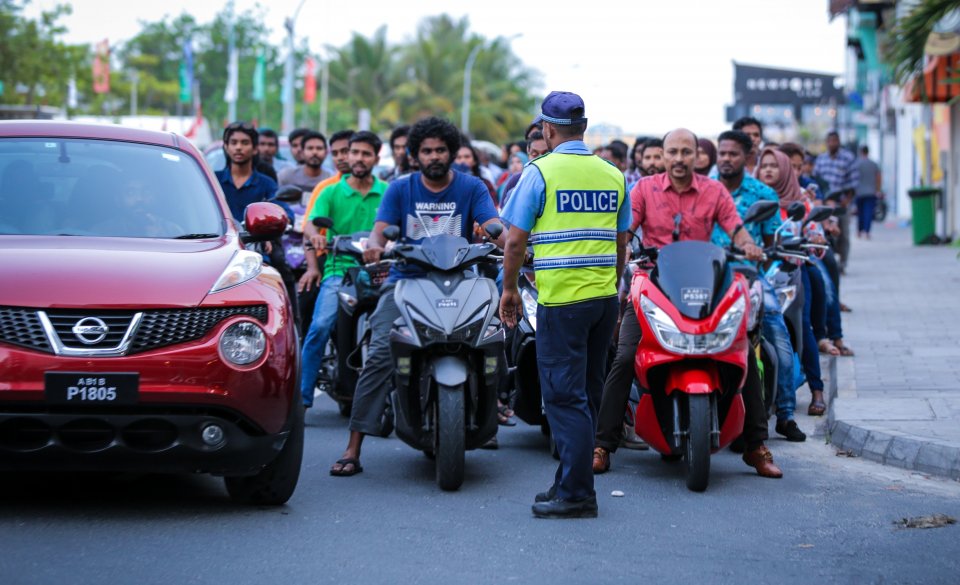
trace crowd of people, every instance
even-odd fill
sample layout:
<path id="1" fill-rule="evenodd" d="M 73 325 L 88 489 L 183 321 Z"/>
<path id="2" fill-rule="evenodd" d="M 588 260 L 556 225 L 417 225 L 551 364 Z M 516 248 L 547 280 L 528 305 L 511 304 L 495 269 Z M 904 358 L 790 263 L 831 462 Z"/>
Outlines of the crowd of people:
<path id="1" fill-rule="evenodd" d="M 880 172 L 864 147 L 859 159 L 841 146 L 837 132 L 827 134 L 825 152 L 815 156 L 799 144 L 766 142 L 761 121 L 744 117 L 713 141 L 682 128 L 661 137 L 638 137 L 631 146 L 620 140 L 589 150 L 584 142 L 585 108 L 576 94 L 553 92 L 519 141 L 506 145 L 501 160 L 494 160 L 447 120 L 429 118 L 391 130 L 388 140 L 394 166 L 379 176 L 375 173 L 382 145 L 380 137 L 369 131 L 340 130 L 328 137 L 311 129 L 298 129 L 288 134 L 292 161 L 279 156 L 277 133 L 244 123 L 230 124 L 222 136 L 228 165 L 217 174 L 234 218 L 241 222 L 245 206 L 255 201 L 276 201 L 286 209 L 296 230 L 302 233 L 303 261 L 285 276 L 297 301 L 302 333 L 302 396 L 304 407 L 312 407 L 320 360 L 337 316 L 337 290 L 351 259 L 326 260 L 327 230 L 315 227 L 311 220 L 320 216 L 332 219 L 332 235 L 371 231 L 364 262 L 378 262 L 386 244 L 382 229 L 397 224 L 406 240 L 416 243 L 437 229 L 456 235 L 476 234 L 486 224 L 503 221 L 509 228 L 496 242 L 505 249 L 502 283 L 501 317 L 507 326 L 515 322 L 520 305 L 516 276 L 528 244 L 545 269 L 537 284 L 540 292 L 538 347 L 546 413 L 557 438 L 562 462 L 552 489 L 537 496 L 534 515 L 549 517 L 596 515 L 592 476 L 610 470 L 612 455 L 625 442 L 644 447 L 624 423 L 640 331 L 634 308 L 610 305 L 610 278 L 619 279 L 627 233 L 638 233 L 646 247 L 661 247 L 677 239 L 710 241 L 724 247 L 732 242 L 758 262 L 794 203 L 839 207 L 834 218 L 805 228 L 809 241 L 827 245 L 801 268 L 804 293 L 802 351 L 796 360 L 778 294 L 764 281 L 762 332 L 778 352 L 776 432 L 792 442 L 807 439 L 794 419 L 798 390 L 805 382 L 810 392 L 809 415 L 825 414 L 819 355 L 852 356 L 854 351 L 843 340 L 841 282 L 849 257 L 850 215 L 858 209 L 857 236 L 869 238 L 873 213 L 880 191 Z M 589 168 L 593 188 L 616 192 L 619 198 L 597 243 L 593 275 L 604 275 L 577 288 L 594 290 L 584 298 L 567 294 L 570 284 L 588 273 L 557 259 L 535 250 L 540 231 L 562 221 L 543 203 L 552 191 L 554 176 L 570 172 L 563 165 L 594 165 L 600 158 L 609 162 Z M 390 288 L 399 279 L 419 276 L 395 265 L 371 321 L 372 343 L 356 389 L 347 448 L 330 470 L 333 476 L 350 476 L 363 471 L 360 456 L 364 435 L 376 433 L 392 374 L 387 333 L 398 313 Z M 742 448 L 744 461 L 764 477 L 782 477 L 767 446 L 766 413 L 748 405 Z M 586 350 L 577 364 L 559 363 L 584 331 L 613 347 L 613 360 Z M 777 201 L 782 212 L 762 223 L 743 226 L 742 217 L 755 201 Z M 569 313 L 580 306 L 576 333 L 548 324 Z M 583 376 L 588 386 L 576 390 L 559 386 Z M 510 404 L 500 408 L 501 424 L 513 424 Z M 577 390 L 583 403 L 571 407 L 570 392 Z M 616 340 L 609 319 L 621 322 Z M 444 217 L 442 222 L 423 220 L 431 214 Z M 265 252 L 280 264 L 276 249 Z M 330 156 L 333 173 L 323 165 Z M 582 236 L 570 249 L 584 246 Z"/>

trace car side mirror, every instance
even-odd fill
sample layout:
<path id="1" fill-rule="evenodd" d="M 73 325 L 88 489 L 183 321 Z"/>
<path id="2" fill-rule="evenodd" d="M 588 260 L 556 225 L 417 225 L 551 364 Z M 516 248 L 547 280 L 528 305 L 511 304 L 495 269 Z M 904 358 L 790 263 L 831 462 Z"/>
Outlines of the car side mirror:
<path id="1" fill-rule="evenodd" d="M 751 205 L 743 218 L 743 223 L 759 223 L 771 218 L 779 209 L 779 203 L 775 201 L 764 200 L 758 201 Z"/>
<path id="2" fill-rule="evenodd" d="M 313 225 L 318 228 L 325 229 L 329 229 L 333 227 L 333 222 L 331 218 L 327 217 L 317 217 L 312 220 Z"/>
<path id="3" fill-rule="evenodd" d="M 395 241 L 399 240 L 400 234 L 400 227 L 393 225 L 385 227 L 382 233 L 385 239 L 389 241 Z"/>
<path id="4" fill-rule="evenodd" d="M 288 225 L 289 219 L 285 211 L 279 206 L 273 203 L 263 202 L 255 202 L 247 206 L 244 213 L 244 225 L 245 233 L 241 234 L 241 238 L 244 243 L 262 242 L 272 240 L 282 236 Z"/>
<path id="5" fill-rule="evenodd" d="M 789 218 L 793 221 L 802 221 L 806 213 L 806 208 L 802 201 L 795 201 L 789 205 L 787 209 L 787 214 Z"/>
<path id="6" fill-rule="evenodd" d="M 502 224 L 498 223 L 491 223 L 484 228 L 491 239 L 498 239 L 502 234 L 504 229 Z"/>

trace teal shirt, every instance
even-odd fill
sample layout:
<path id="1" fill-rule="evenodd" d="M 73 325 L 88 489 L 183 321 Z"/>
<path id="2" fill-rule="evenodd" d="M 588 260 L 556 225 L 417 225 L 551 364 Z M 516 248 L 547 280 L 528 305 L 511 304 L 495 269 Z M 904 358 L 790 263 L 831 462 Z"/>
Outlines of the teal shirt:
<path id="1" fill-rule="evenodd" d="M 340 181 L 324 188 L 314 205 L 308 218 L 309 222 L 318 217 L 328 217 L 333 221 L 333 227 L 328 230 L 327 237 L 331 239 L 338 235 L 347 235 L 363 231 L 372 231 L 382 197 L 388 187 L 387 183 L 376 177 L 370 190 L 365 196 L 353 189 L 348 182 L 350 175 L 344 175 Z M 351 257 L 343 255 L 330 255 L 325 266 L 323 280 L 335 276 L 343 277 L 349 268 L 358 265 Z"/>
<path id="2" fill-rule="evenodd" d="M 771 200 L 779 203 L 779 198 L 775 191 L 748 173 L 744 173 L 743 180 L 738 188 L 731 193 L 739 215 L 742 219 L 752 204 L 761 200 Z M 772 236 L 781 224 L 780 214 L 777 213 L 765 222 L 743 225 L 753 238 L 754 242 L 759 246 L 763 246 L 763 236 L 768 235 Z M 716 224 L 711 237 L 712 242 L 718 246 L 725 247 L 730 244 L 730 237 Z"/>

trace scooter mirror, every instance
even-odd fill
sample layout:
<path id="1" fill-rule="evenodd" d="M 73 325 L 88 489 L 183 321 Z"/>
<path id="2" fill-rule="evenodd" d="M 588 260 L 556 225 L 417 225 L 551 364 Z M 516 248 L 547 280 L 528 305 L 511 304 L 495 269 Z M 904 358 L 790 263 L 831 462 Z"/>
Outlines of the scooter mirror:
<path id="1" fill-rule="evenodd" d="M 329 229 L 333 227 L 333 222 L 331 218 L 325 217 L 317 217 L 312 220 L 313 225 L 318 228 Z"/>
<path id="2" fill-rule="evenodd" d="M 803 243 L 803 238 L 799 237 L 790 237 L 782 241 L 780 245 L 784 248 L 789 249 L 793 248 L 795 249 L 800 247 Z"/>
<path id="3" fill-rule="evenodd" d="M 819 222 L 824 221 L 833 215 L 833 208 L 822 206 L 812 208 L 804 223 Z"/>
<path id="4" fill-rule="evenodd" d="M 491 223 L 484 228 L 491 239 L 498 239 L 503 232 L 503 225 L 499 223 Z"/>
<path id="5" fill-rule="evenodd" d="M 400 236 L 400 227 L 393 225 L 385 227 L 382 233 L 383 233 L 384 238 L 390 241 L 397 241 Z"/>
<path id="6" fill-rule="evenodd" d="M 279 200 L 286 202 L 300 201 L 303 193 L 299 187 L 292 185 L 288 185 L 280 188 L 276 193 L 275 197 Z"/>
<path id="7" fill-rule="evenodd" d="M 793 221 L 802 221 L 806 213 L 806 208 L 804 204 L 799 201 L 795 201 L 788 206 L 787 210 L 787 214 L 789 218 Z"/>
<path id="8" fill-rule="evenodd" d="M 835 208 L 831 208 L 831 215 L 834 217 L 841 217 L 847 214 L 847 209 L 842 207 L 833 207 Z"/>
<path id="9" fill-rule="evenodd" d="M 779 203 L 775 201 L 765 200 L 758 201 L 751 205 L 743 218 L 744 223 L 758 223 L 766 220 L 772 217 L 779 209 Z"/>

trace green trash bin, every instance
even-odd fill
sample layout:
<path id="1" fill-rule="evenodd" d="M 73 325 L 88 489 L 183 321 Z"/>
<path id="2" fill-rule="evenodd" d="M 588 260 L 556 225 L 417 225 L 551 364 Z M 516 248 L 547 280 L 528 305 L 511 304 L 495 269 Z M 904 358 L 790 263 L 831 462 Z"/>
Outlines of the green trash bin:
<path id="1" fill-rule="evenodd" d="M 940 240 L 935 234 L 936 212 L 942 189 L 930 187 L 917 187 L 908 191 L 911 202 L 913 244 L 920 245 L 935 243 Z"/>

